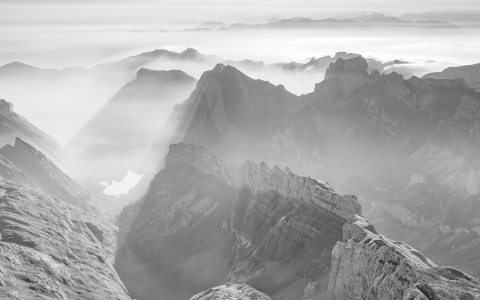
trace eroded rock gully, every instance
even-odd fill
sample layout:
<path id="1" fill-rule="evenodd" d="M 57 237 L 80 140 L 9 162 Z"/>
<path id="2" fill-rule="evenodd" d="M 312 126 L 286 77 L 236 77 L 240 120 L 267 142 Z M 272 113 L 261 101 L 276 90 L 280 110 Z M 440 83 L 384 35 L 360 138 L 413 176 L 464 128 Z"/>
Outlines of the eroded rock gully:
<path id="1" fill-rule="evenodd" d="M 164 168 L 151 183 L 149 191 L 143 198 L 127 207 L 117 219 L 120 230 L 116 267 L 133 297 L 141 299 L 248 299 L 265 299 L 262 293 L 274 299 L 418 299 L 480 299 L 480 281 L 454 268 L 438 266 L 418 251 L 403 243 L 390 240 L 377 233 L 373 225 L 360 216 L 361 208 L 354 196 L 340 196 L 327 183 L 295 175 L 286 169 L 248 162 L 241 165 L 229 164 L 218 159 L 202 146 L 180 143 L 171 146 Z"/>
<path id="2" fill-rule="evenodd" d="M 181 143 L 170 146 L 165 168 L 154 177 L 148 193 L 141 199 L 125 208 L 117 221 L 120 229 L 116 268 L 134 298 L 145 299 L 184 299 L 209 288 L 229 282 L 249 284 L 263 292 L 279 298 L 303 297 L 307 286 L 311 283 L 320 291 L 325 288 L 331 263 L 331 252 L 336 242 L 342 239 L 342 227 L 350 214 L 359 214 L 361 208 L 354 196 L 342 196 L 335 193 L 328 183 L 295 175 L 287 169 L 282 171 L 277 167 L 270 169 L 267 165 L 248 162 L 238 166 L 220 161 L 205 148 L 190 144 Z"/>

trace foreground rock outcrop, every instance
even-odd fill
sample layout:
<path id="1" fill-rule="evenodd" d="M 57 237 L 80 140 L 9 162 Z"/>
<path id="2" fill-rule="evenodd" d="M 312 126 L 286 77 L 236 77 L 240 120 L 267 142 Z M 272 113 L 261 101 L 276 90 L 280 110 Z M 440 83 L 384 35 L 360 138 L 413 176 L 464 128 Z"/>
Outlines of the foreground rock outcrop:
<path id="1" fill-rule="evenodd" d="M 49 196 L 39 191 L 1 180 L 0 188 L 0 299 L 82 299 L 117 299 L 127 300 L 131 299 L 113 267 L 114 256 L 116 247 L 116 227 L 92 214 L 87 213 L 60 200 Z"/>
<path id="2" fill-rule="evenodd" d="M 361 213 L 361 208 L 355 196 L 340 196 L 327 183 L 295 175 L 291 171 L 248 162 L 238 166 L 221 161 L 202 146 L 181 143 L 171 146 L 165 161 L 165 168 L 156 175 L 147 194 L 140 200 L 126 207 L 116 221 L 120 228 L 116 261 L 116 269 L 133 297 L 140 299 L 184 299 L 209 288 L 230 282 L 248 284 L 263 292 L 280 299 L 302 297 L 313 288 L 315 294 L 325 289 L 331 265 L 331 252 L 336 242 L 342 239 L 342 226 L 346 223 L 348 215 Z"/>
<path id="3" fill-rule="evenodd" d="M 384 299 L 424 300 L 443 299 L 480 299 L 480 281 L 454 268 L 438 266 L 415 249 L 403 243 L 390 240 L 378 234 L 373 226 L 361 216 L 352 216 L 349 221 L 344 227 L 343 241 L 337 243 L 333 251 L 332 269 L 330 276 L 327 293 L 334 299 Z"/>

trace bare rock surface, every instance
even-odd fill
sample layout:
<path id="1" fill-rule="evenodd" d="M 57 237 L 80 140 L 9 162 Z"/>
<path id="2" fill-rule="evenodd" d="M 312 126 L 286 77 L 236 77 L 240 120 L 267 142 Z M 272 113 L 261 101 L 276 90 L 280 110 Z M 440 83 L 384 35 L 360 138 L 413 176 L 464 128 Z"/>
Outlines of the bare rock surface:
<path id="1" fill-rule="evenodd" d="M 325 80 L 317 84 L 314 92 L 298 97 L 267 83 L 250 79 L 233 67 L 219 65 L 202 76 L 190 98 L 178 108 L 181 121 L 175 143 L 180 141 L 207 146 L 222 160 L 241 165 L 246 160 L 261 161 L 284 168 L 288 167 L 294 173 L 326 180 L 343 193 L 354 194 L 363 200 L 364 214 L 385 234 L 413 245 L 442 262 L 463 269 L 476 276 L 480 276 L 480 257 L 475 249 L 480 245 L 479 222 L 480 204 L 476 171 L 480 169 L 480 95 L 462 79 L 405 78 L 397 73 L 383 74 L 369 68 L 367 60 L 359 56 L 336 59 L 328 68 Z M 408 185 L 415 174 L 423 174 L 428 179 L 425 183 Z"/>
<path id="2" fill-rule="evenodd" d="M 248 285 L 232 284 L 229 283 L 223 286 L 215 287 L 194 296 L 189 300 L 252 300 L 272 300 L 269 296 L 256 290 Z"/>
<path id="3" fill-rule="evenodd" d="M 182 143 L 171 146 L 164 169 L 156 175 L 147 194 L 140 200 L 126 207 L 116 221 L 120 229 L 116 262 L 116 269 L 133 297 L 140 299 L 184 299 L 209 288 L 230 282 L 247 284 L 279 299 L 304 296 L 314 285 L 316 294 L 325 289 L 331 262 L 331 252 L 336 242 L 342 239 L 342 226 L 346 222 L 348 214 L 361 212 L 355 196 L 340 196 L 326 183 L 295 175 L 290 171 L 251 162 L 238 166 L 220 161 L 204 147 Z"/>
<path id="4" fill-rule="evenodd" d="M 16 138 L 14 146 L 6 145 L 0 149 L 0 156 L 4 161 L 8 160 L 11 165 L 9 169 L 5 168 L 0 169 L 0 176 L 7 180 L 11 180 L 19 184 L 25 185 L 39 189 L 47 194 L 60 199 L 85 211 L 93 213 L 103 218 L 104 214 L 95 199 L 82 187 L 61 170 L 49 159 L 41 152 L 37 150 L 32 146 L 19 138 Z"/>
<path id="5" fill-rule="evenodd" d="M 480 299 L 480 281 L 454 268 L 438 266 L 415 249 L 403 243 L 390 240 L 378 234 L 373 226 L 361 216 L 352 216 L 348 223 L 344 225 L 343 241 L 337 243 L 333 251 L 332 269 L 330 276 L 327 294 L 334 296 L 330 299 L 413 299 L 421 300 L 446 299 Z"/>
<path id="6" fill-rule="evenodd" d="M 2 180 L 0 184 L 1 197 L 0 202 L 0 298 L 5 299 L 82 299 L 120 299 L 124 300 L 131 299 L 113 267 L 114 256 L 116 247 L 116 227 L 94 215 L 83 211 L 62 201 L 35 190 Z"/>
<path id="7" fill-rule="evenodd" d="M 14 112 L 14 108 L 13 104 L 0 98 L 0 146 L 3 146 L 7 144 L 13 144 L 18 136 L 19 137 L 38 148 L 46 155 L 57 164 L 61 166 L 66 164 L 66 155 L 64 151 L 56 141 L 50 136 L 37 128 L 20 115 Z"/>
<path id="8" fill-rule="evenodd" d="M 480 64 L 475 64 L 473 65 L 462 66 L 456 67 L 450 67 L 440 72 L 429 73 L 423 76 L 423 78 L 448 79 L 460 78 L 464 79 L 469 86 L 480 92 Z"/>

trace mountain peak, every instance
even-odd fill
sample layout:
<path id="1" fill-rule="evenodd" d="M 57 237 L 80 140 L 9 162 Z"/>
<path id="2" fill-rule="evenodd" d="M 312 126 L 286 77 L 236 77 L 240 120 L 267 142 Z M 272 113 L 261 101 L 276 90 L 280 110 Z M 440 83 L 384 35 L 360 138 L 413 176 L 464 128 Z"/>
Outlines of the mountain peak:
<path id="1" fill-rule="evenodd" d="M 366 60 L 361 56 L 348 59 L 344 59 L 339 57 L 335 62 L 331 62 L 326 72 L 325 79 L 332 79 L 336 77 L 340 76 L 346 73 L 359 72 L 366 74 L 368 69 L 368 64 Z"/>
<path id="2" fill-rule="evenodd" d="M 197 49 L 189 47 L 181 53 L 179 54 L 184 57 L 194 58 L 200 56 L 201 54 Z"/>
<path id="3" fill-rule="evenodd" d="M 27 152 L 33 154 L 42 159 L 47 159 L 45 155 L 40 151 L 38 151 L 35 147 L 18 137 L 16 137 L 15 140 L 14 146 L 11 148 L 14 149 L 19 153 L 23 152 Z M 9 145 L 7 145 L 3 147 L 12 147 Z"/>
<path id="4" fill-rule="evenodd" d="M 224 64 L 220 63 L 218 64 L 213 68 L 211 72 L 215 74 L 223 70 L 226 66 Z"/>
<path id="5" fill-rule="evenodd" d="M 14 105 L 12 103 L 5 101 L 7 100 L 1 99 L 0 100 L 0 113 L 1 115 L 5 115 L 9 114 L 13 112 Z"/>

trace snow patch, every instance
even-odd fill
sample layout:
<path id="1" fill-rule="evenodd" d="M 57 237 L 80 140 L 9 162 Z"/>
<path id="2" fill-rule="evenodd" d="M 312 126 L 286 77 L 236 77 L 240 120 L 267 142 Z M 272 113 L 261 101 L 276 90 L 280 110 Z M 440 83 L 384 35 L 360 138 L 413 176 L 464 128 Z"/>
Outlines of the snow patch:
<path id="1" fill-rule="evenodd" d="M 118 182 L 113 179 L 111 184 L 108 184 L 108 182 L 99 182 L 106 187 L 103 193 L 107 195 L 112 195 L 116 196 L 129 194 L 129 190 L 135 187 L 144 175 L 135 173 L 129 170 L 126 175 L 122 180 Z"/>

